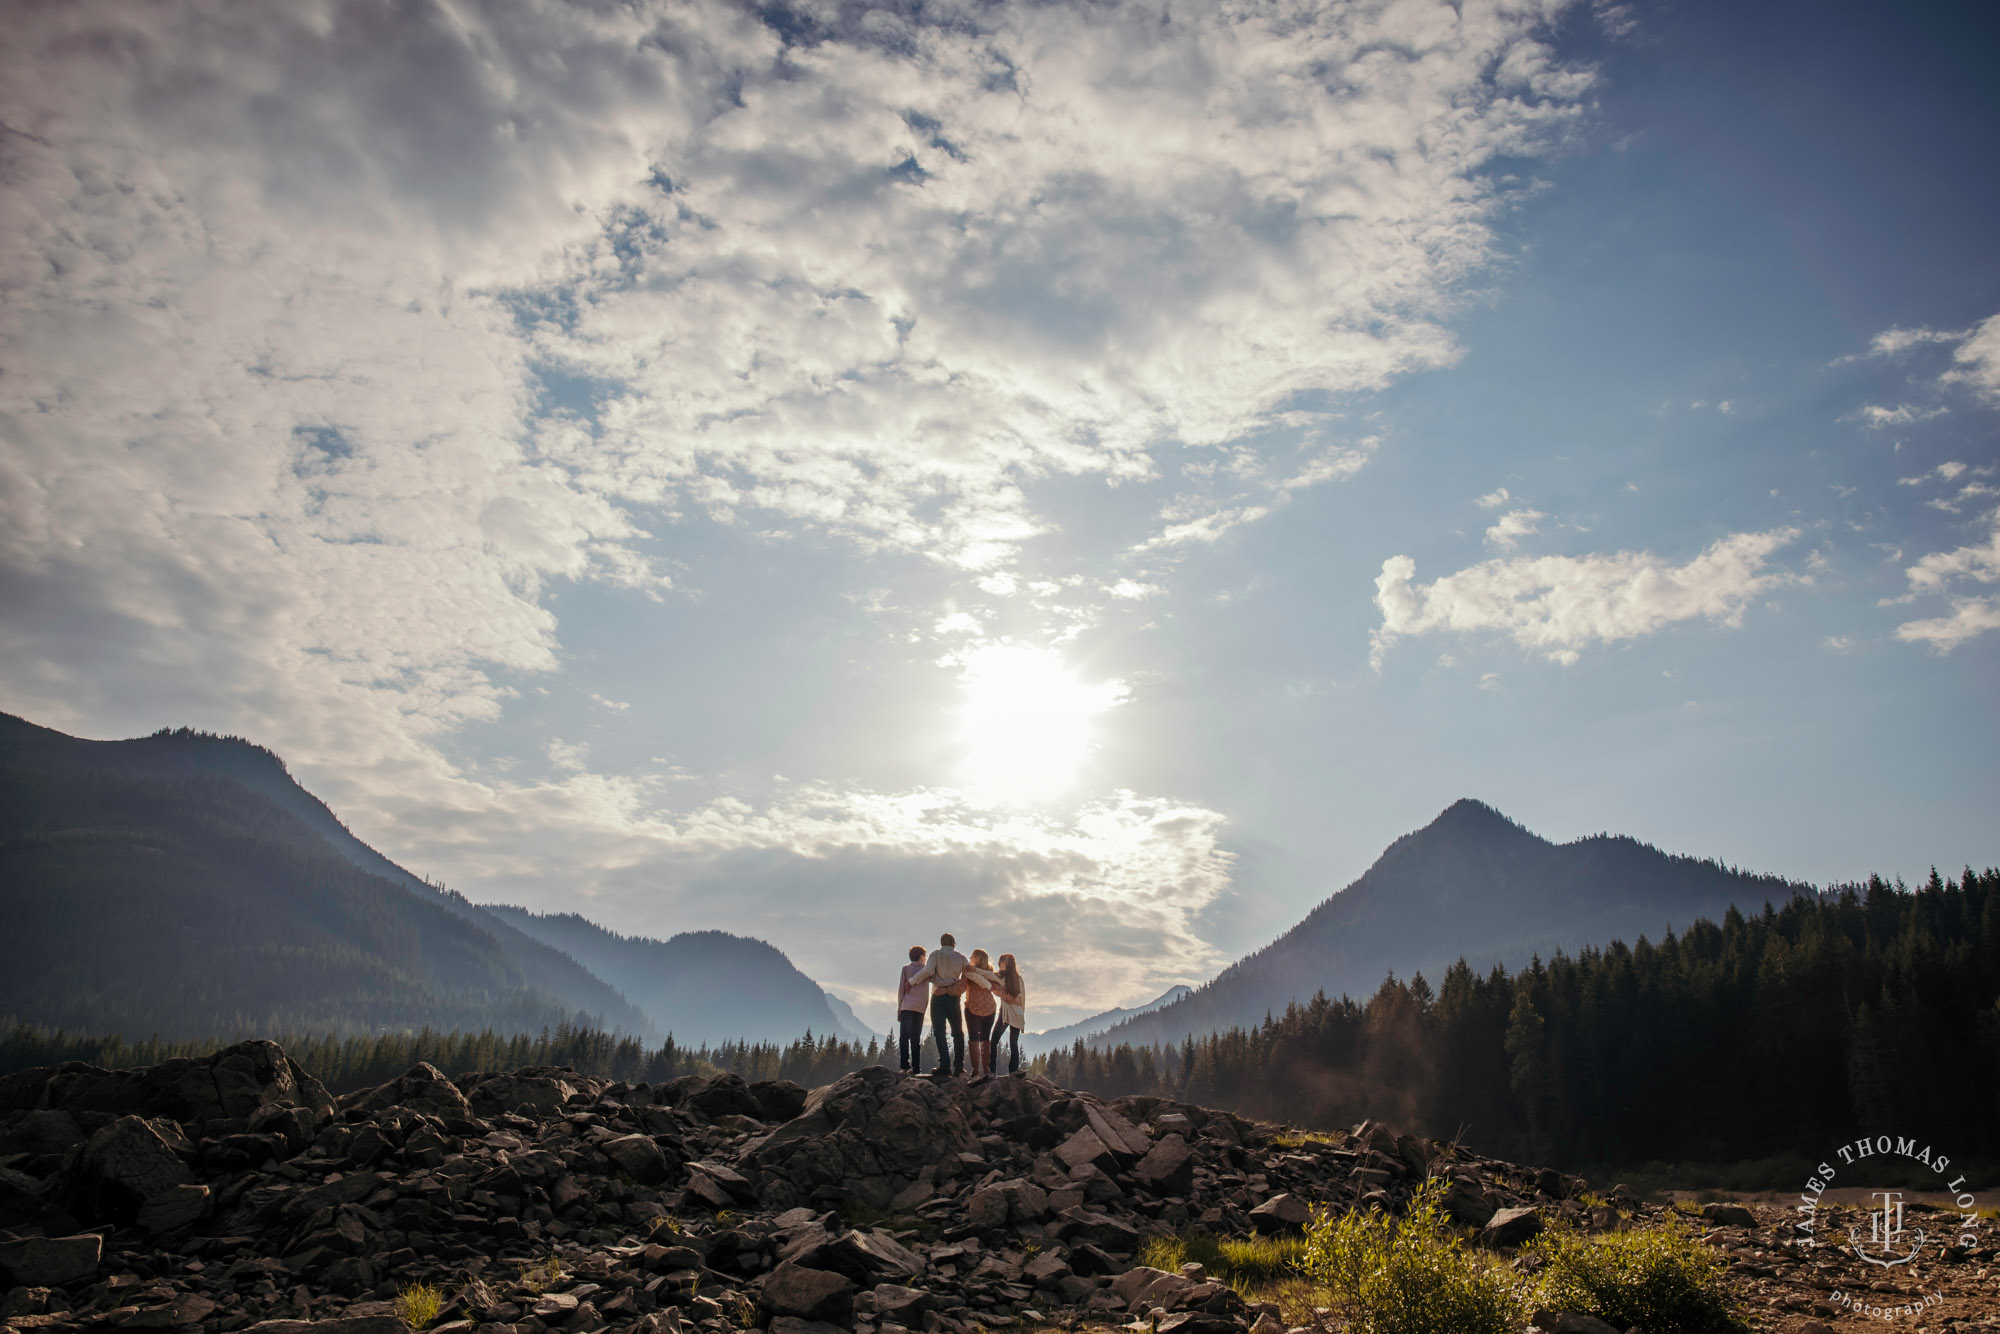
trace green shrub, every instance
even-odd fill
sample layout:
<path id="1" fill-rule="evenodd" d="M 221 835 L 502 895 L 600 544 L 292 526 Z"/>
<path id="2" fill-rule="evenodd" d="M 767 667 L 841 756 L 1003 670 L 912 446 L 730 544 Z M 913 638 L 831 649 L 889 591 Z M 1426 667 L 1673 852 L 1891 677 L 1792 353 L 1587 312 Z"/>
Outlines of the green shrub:
<path id="1" fill-rule="evenodd" d="M 1303 1268 L 1309 1277 L 1325 1285 L 1355 1334 L 1514 1334 L 1527 1313 L 1521 1281 L 1487 1257 L 1467 1250 L 1451 1230 L 1441 1207 L 1442 1184 L 1432 1180 L 1419 1189 L 1403 1218 L 1391 1217 L 1377 1208 L 1350 1212 L 1337 1219 L 1324 1212 L 1315 1215 L 1303 1248 Z"/>
<path id="2" fill-rule="evenodd" d="M 1637 1326 L 1653 1334 L 1738 1334 L 1746 1328 L 1735 1314 L 1725 1283 L 1723 1261 L 1687 1229 L 1671 1223 L 1588 1238 L 1566 1229 L 1546 1232 L 1529 1245 L 1545 1262 L 1537 1274 L 1535 1293 L 1537 1306 L 1588 1313 L 1622 1330 Z"/>
<path id="3" fill-rule="evenodd" d="M 435 1322 L 443 1306 L 443 1294 L 439 1288 L 429 1283 L 420 1283 L 403 1287 L 396 1298 L 397 1313 L 411 1330 L 422 1331 Z"/>

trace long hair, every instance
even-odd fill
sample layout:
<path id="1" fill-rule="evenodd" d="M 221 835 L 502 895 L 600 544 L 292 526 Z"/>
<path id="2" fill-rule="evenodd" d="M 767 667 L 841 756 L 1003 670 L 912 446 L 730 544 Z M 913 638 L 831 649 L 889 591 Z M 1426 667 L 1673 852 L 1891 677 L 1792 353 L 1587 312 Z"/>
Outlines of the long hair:
<path id="1" fill-rule="evenodd" d="M 971 952 L 969 961 L 973 966 L 983 969 L 990 968 L 989 955 L 982 949 L 976 949 Z"/>
<path id="2" fill-rule="evenodd" d="M 1010 953 L 1000 955 L 997 971 L 1009 995 L 1020 995 L 1022 991 L 1022 980 L 1015 957 Z"/>

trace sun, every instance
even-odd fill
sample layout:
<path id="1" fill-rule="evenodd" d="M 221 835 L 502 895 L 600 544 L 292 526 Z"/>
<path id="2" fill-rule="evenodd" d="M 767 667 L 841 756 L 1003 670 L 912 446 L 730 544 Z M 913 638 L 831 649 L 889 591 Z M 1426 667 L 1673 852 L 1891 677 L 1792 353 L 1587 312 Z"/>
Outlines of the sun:
<path id="1" fill-rule="evenodd" d="M 1087 684 L 1075 676 L 1056 649 L 1009 644 L 988 644 L 958 654 L 964 700 L 961 710 L 962 776 L 965 789 L 975 800 L 996 804 L 1033 804 L 1060 794 L 1074 784 L 1084 760 L 1094 748 L 1095 718 L 1126 700 L 1128 690 L 1120 679 Z"/>

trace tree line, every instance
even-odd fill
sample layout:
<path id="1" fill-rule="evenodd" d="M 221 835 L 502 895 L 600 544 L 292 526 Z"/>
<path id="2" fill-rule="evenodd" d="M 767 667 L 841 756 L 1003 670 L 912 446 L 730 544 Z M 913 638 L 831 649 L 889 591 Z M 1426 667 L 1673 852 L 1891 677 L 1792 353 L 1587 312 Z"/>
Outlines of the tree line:
<path id="1" fill-rule="evenodd" d="M 738 1042 L 688 1047 L 670 1037 L 655 1048 L 629 1036 L 564 1023 L 535 1035 L 432 1030 L 364 1036 L 330 1035 L 275 1038 L 291 1058 L 337 1095 L 382 1084 L 424 1061 L 452 1075 L 535 1066 L 565 1067 L 586 1075 L 634 1083 L 660 1083 L 683 1075 L 734 1072 L 749 1082 L 784 1078 L 812 1088 L 855 1070 L 882 1063 L 887 1047 L 879 1038 L 865 1044 L 809 1033 L 787 1044 Z M 76 1060 L 105 1068 L 131 1068 L 211 1054 L 231 1040 L 174 1041 L 79 1035 L 0 1018 L 0 1074 Z"/>
<path id="2" fill-rule="evenodd" d="M 1880 879 L 1802 895 L 1751 917 L 1735 910 L 1653 943 L 1643 938 L 1479 974 L 1460 960 L 1438 982 L 1390 977 L 1366 1001 L 1318 995 L 1254 1026 L 1156 1046 L 1074 1047 L 1035 1059 L 1031 1070 L 1062 1085 L 1103 1095 L 1156 1094 L 1319 1129 L 1374 1119 L 1513 1159 L 1583 1170 L 1662 1163 L 1813 1162 L 1861 1134 L 1917 1135 L 1964 1163 L 2000 1161 L 2000 1124 L 1989 1113 L 2000 1087 L 2000 870 L 1967 871 L 1955 882 L 1933 874 L 1913 891 Z M 808 1035 L 790 1044 L 646 1045 L 632 1038 L 565 1023 L 536 1036 L 432 1031 L 279 1039 L 298 1062 L 338 1092 L 383 1083 L 422 1059 L 452 1074 L 550 1064 L 636 1084 L 722 1070 L 814 1086 L 887 1059 L 887 1045 Z M 125 1067 L 211 1051 L 221 1042 L 131 1043 L 0 1021 L 0 1073 L 68 1059 Z"/>
<path id="3" fill-rule="evenodd" d="M 1701 920 L 1682 933 L 1536 960 L 1514 973 L 1452 965 L 1435 989 L 1421 976 L 1388 979 L 1365 1001 L 1319 995 L 1257 1025 L 1159 1047 L 1073 1048 L 1047 1058 L 1042 1067 L 1055 1082 L 1105 1095 L 1159 1093 L 1323 1129 L 1375 1116 L 1431 1136 L 1459 1137 L 1491 1154 L 1563 1166 L 1717 1163 L 1823 1154 L 1863 1133 L 1919 1134 L 1966 1160 L 2000 1158 L 2000 1124 L 1989 1112 L 2000 1089 L 2000 871 L 1967 869 L 1956 882 L 1933 874 L 1912 892 L 1879 879 L 1805 895 L 1751 917 L 1732 909 L 1720 924 Z"/>

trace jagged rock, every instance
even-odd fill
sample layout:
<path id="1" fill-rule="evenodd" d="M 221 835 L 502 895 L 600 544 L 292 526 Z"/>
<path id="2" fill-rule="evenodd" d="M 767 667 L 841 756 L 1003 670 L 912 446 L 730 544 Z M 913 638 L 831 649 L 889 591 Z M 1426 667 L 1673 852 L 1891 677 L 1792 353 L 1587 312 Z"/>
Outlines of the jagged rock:
<path id="1" fill-rule="evenodd" d="M 783 1260 L 761 1283 L 759 1305 L 772 1315 L 835 1320 L 845 1319 L 852 1310 L 855 1284 L 844 1275 L 805 1267 Z"/>
<path id="2" fill-rule="evenodd" d="M 192 1183 L 172 1186 L 146 1200 L 137 1213 L 136 1224 L 148 1234 L 164 1234 L 192 1226 L 208 1214 L 212 1193 L 209 1185 Z"/>
<path id="3" fill-rule="evenodd" d="M 561 1114 L 570 1100 L 578 1095 L 573 1083 L 552 1073 L 546 1074 L 529 1069 L 510 1073 L 484 1076 L 462 1092 L 475 1115 L 487 1117 L 502 1113 L 531 1116 L 551 1116 Z"/>
<path id="4" fill-rule="evenodd" d="M 15 1154 L 54 1155 L 66 1153 L 86 1137 L 75 1116 L 65 1110 L 36 1108 L 16 1111 L 0 1120 L 0 1156 Z"/>
<path id="5" fill-rule="evenodd" d="M 1271 1197 L 1250 1211 L 1249 1217 L 1252 1224 L 1260 1234 L 1269 1235 L 1302 1231 L 1311 1221 L 1311 1209 L 1305 1202 L 1288 1193 L 1282 1193 Z"/>
<path id="6" fill-rule="evenodd" d="M 1154 1327 L 1155 1334 L 1239 1334 L 1245 1327 L 1242 1321 L 1226 1316 L 1214 1315 L 1198 1311 L 1182 1311 L 1163 1317 Z"/>
<path id="7" fill-rule="evenodd" d="M 25 1287 L 65 1285 L 95 1275 L 103 1250 L 103 1237 L 86 1234 L 55 1238 L 32 1237 L 0 1241 L 0 1272 L 11 1284 Z"/>
<path id="8" fill-rule="evenodd" d="M 1184 1195 L 1193 1185 L 1196 1157 L 1180 1133 L 1165 1133 L 1132 1169 L 1130 1174 L 1160 1195 Z"/>
<path id="9" fill-rule="evenodd" d="M 263 1321 L 250 1326 L 246 1334 L 408 1334 L 408 1327 L 395 1315 L 348 1317 L 317 1320 L 280 1319 Z"/>
<path id="10" fill-rule="evenodd" d="M 742 1169 L 782 1177 L 802 1193 L 835 1188 L 872 1208 L 886 1208 L 910 1186 L 927 1166 L 935 1170 L 979 1148 L 961 1107 L 933 1081 L 904 1078 L 896 1072 L 877 1067 L 856 1072 L 809 1094 L 804 1112 L 748 1146 L 739 1163 Z"/>
<path id="11" fill-rule="evenodd" d="M 372 1114 L 397 1106 L 444 1118 L 469 1121 L 473 1115 L 471 1104 L 451 1080 L 434 1066 L 421 1062 L 397 1078 L 376 1088 L 349 1095 L 339 1100 L 340 1109 L 351 1116 L 355 1113 Z"/>
<path id="12" fill-rule="evenodd" d="M 305 1106 L 331 1113 L 334 1103 L 322 1085 L 291 1062 L 274 1042 L 247 1040 L 200 1059 L 179 1058 L 139 1070 L 106 1070 L 79 1062 L 31 1069 L 0 1078 L 0 1113 L 32 1109 L 168 1118 L 184 1123 L 247 1117 L 260 1106 L 277 1103 Z"/>
<path id="13" fill-rule="evenodd" d="M 1497 1211 L 1481 1231 L 1480 1240 L 1485 1245 L 1499 1247 L 1516 1246 L 1538 1235 L 1543 1230 L 1543 1220 L 1539 1210 L 1532 1208 L 1505 1208 Z"/>
<path id="14" fill-rule="evenodd" d="M 1756 1216 L 1750 1209 L 1740 1204 L 1722 1203 L 1705 1204 L 1701 1209 L 1701 1217 L 1706 1221 L 1717 1225 L 1755 1228 L 1757 1224 Z"/>
<path id="15" fill-rule="evenodd" d="M 655 1185 L 666 1180 L 671 1174 L 671 1165 L 655 1140 L 649 1135 L 634 1133 L 609 1139 L 598 1145 L 599 1149 L 617 1169 L 626 1173 L 641 1185 Z"/>
<path id="16" fill-rule="evenodd" d="M 1024 1267 L 1023 1277 L 1041 1288 L 1053 1286 L 1061 1279 L 1069 1275 L 1071 1267 L 1060 1252 L 1051 1250 L 1042 1252 L 1031 1259 Z"/>
<path id="17" fill-rule="evenodd" d="M 1129 1224 L 1105 1214 L 1078 1208 L 1064 1210 L 1059 1216 L 1056 1234 L 1060 1239 L 1081 1245 L 1094 1246 L 1106 1252 L 1129 1255 L 1137 1249 L 1141 1239 L 1140 1234 Z"/>
<path id="18" fill-rule="evenodd" d="M 760 1120 L 775 1124 L 790 1120 L 803 1113 L 809 1091 L 789 1080 L 769 1080 L 754 1083 L 749 1086 L 749 1092 L 758 1109 L 757 1116 Z"/>
<path id="19" fill-rule="evenodd" d="M 879 1320 L 896 1322 L 907 1326 L 920 1323 L 924 1314 L 936 1308 L 936 1299 L 930 1292 L 893 1284 L 884 1283 L 874 1287 L 875 1313 Z"/>
<path id="20" fill-rule="evenodd" d="M 1139 1265 L 1112 1280 L 1111 1288 L 1135 1313 L 1150 1305 L 1168 1306 L 1198 1285 L 1183 1275 Z"/>
<path id="21" fill-rule="evenodd" d="M 1086 1126 L 1071 1134 L 1056 1150 L 1056 1155 L 1070 1170 L 1091 1166 L 1108 1175 L 1119 1170 L 1119 1159 L 1094 1128 Z"/>
<path id="22" fill-rule="evenodd" d="M 1543 1334 L 1620 1334 L 1616 1327 L 1594 1316 L 1579 1312 L 1539 1310 L 1532 1315 L 1530 1328 Z"/>
<path id="23" fill-rule="evenodd" d="M 1461 1177 L 1452 1180 L 1441 1201 L 1442 1208 L 1455 1220 L 1472 1227 L 1484 1227 L 1493 1217 L 1497 1210 L 1484 1191 L 1472 1180 Z"/>
<path id="24" fill-rule="evenodd" d="M 92 1135 L 65 1170 L 62 1191 L 76 1211 L 85 1218 L 129 1222 L 136 1218 L 144 1205 L 173 1188 L 194 1183 L 193 1173 L 176 1150 L 176 1144 L 191 1149 L 179 1127 L 170 1121 L 121 1116 Z"/>

